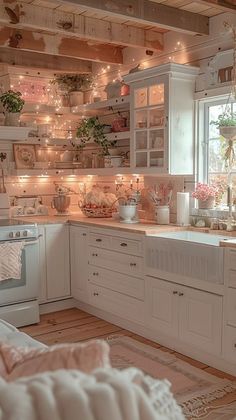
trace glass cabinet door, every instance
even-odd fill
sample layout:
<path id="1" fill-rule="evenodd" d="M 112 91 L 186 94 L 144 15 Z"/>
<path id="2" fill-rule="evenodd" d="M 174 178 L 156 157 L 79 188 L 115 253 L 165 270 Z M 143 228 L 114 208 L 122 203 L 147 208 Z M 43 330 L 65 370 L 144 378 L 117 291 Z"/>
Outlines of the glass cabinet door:
<path id="1" fill-rule="evenodd" d="M 135 163 L 135 167 L 140 168 L 164 168 L 166 133 L 165 120 L 166 122 L 165 90 L 165 83 L 153 83 L 148 86 L 134 89 L 134 143 Z"/>

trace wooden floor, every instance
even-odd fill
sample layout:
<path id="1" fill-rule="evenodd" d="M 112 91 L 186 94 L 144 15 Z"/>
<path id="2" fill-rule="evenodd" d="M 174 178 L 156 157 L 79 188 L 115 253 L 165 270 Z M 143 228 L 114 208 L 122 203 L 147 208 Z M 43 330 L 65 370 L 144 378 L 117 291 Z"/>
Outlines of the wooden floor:
<path id="1" fill-rule="evenodd" d="M 44 344 L 51 345 L 59 343 L 76 342 L 97 338 L 105 338 L 112 334 L 117 333 L 128 336 L 153 347 L 173 354 L 177 357 L 189 363 L 195 367 L 221 378 L 226 378 L 230 380 L 236 380 L 236 378 L 228 374 L 211 367 L 205 364 L 178 353 L 170 349 L 121 328 L 75 308 L 43 315 L 41 315 L 41 319 L 39 324 L 21 328 L 21 330 Z M 221 406 L 230 404 L 236 400 L 236 391 L 227 395 L 220 400 L 220 404 Z M 211 403 L 211 406 L 218 406 L 219 402 L 216 401 Z"/>

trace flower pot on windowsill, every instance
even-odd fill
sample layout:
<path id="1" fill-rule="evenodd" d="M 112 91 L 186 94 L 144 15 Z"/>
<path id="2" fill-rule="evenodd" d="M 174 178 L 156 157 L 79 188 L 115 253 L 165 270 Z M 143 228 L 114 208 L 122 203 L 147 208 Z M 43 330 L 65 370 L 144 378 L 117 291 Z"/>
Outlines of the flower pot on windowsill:
<path id="1" fill-rule="evenodd" d="M 236 126 L 223 126 L 219 127 L 220 134 L 225 138 L 228 139 L 232 139 L 236 138 Z"/>
<path id="2" fill-rule="evenodd" d="M 209 199 L 203 200 L 198 199 L 198 208 L 201 209 L 213 209 L 215 205 L 215 199 L 216 198 L 212 197 L 207 198 Z"/>

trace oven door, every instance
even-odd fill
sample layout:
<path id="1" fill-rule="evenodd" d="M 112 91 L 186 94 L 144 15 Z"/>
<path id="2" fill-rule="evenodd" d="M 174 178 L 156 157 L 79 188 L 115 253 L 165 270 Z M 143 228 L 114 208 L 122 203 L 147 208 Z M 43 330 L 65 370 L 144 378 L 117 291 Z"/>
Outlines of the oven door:
<path id="1" fill-rule="evenodd" d="M 32 240 L 25 241 L 25 245 L 22 254 L 22 262 L 21 279 L 9 279 L 0 281 L 0 306 L 4 306 L 10 304 L 29 301 L 38 298 L 39 294 L 39 243 L 38 239 Z"/>

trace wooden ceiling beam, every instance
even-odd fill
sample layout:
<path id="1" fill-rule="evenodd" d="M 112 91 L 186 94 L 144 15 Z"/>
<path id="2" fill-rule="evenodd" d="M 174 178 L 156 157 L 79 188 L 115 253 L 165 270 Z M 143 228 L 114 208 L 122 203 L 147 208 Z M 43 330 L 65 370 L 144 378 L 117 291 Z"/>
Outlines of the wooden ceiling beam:
<path id="1" fill-rule="evenodd" d="M 76 11 L 76 6 L 85 10 L 91 10 L 97 13 L 104 13 L 108 16 L 111 16 L 125 18 L 130 21 L 133 21 L 155 26 L 161 28 L 196 35 L 194 34 L 209 35 L 209 18 L 205 16 L 157 3 L 147 0 L 111 0 L 107 1 L 101 0 L 58 0 L 58 3 L 63 5 L 68 4 L 75 6 L 75 13 Z"/>
<path id="2" fill-rule="evenodd" d="M 163 51 L 163 34 L 150 30 L 145 30 L 141 28 L 131 26 L 93 18 L 77 14 L 65 12 L 31 4 L 22 3 L 15 1 L 3 0 L 3 4 L 0 5 L 0 24 L 7 25 L 10 23 L 19 28 L 36 30 L 43 30 L 48 32 L 57 33 L 67 36 L 72 36 L 80 39 L 125 46 L 149 49 L 155 51 Z M 16 14 L 15 19 L 13 14 Z"/>
<path id="3" fill-rule="evenodd" d="M 0 64 L 7 64 L 11 66 L 24 67 L 28 67 L 40 70 L 45 69 L 52 71 L 65 72 L 70 73 L 88 73 L 92 72 L 92 66 L 91 62 L 84 60 L 75 59 L 70 57 L 63 57 L 59 56 L 40 53 L 15 49 L 3 47 L 0 46 Z"/>
<path id="4" fill-rule="evenodd" d="M 55 34 L 19 29 L 14 27 L 0 26 L 0 46 L 16 49 L 36 52 L 46 54 L 65 57 L 72 57 L 77 59 L 81 59 L 114 64 L 122 64 L 123 62 L 122 48 L 104 44 L 90 45 L 89 42 L 63 36 L 59 34 Z"/>
<path id="5" fill-rule="evenodd" d="M 209 6 L 210 7 L 214 7 L 219 9 L 225 12 L 232 12 L 236 13 L 236 0 L 194 0 L 198 3 L 204 4 Z"/>

